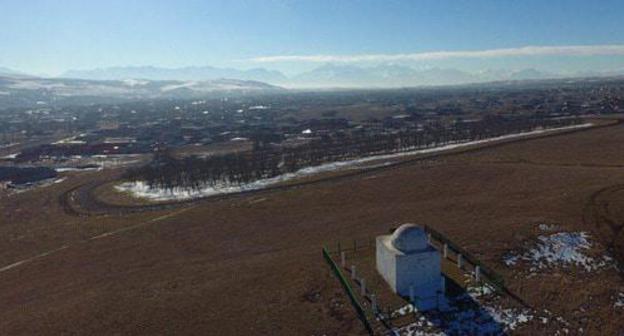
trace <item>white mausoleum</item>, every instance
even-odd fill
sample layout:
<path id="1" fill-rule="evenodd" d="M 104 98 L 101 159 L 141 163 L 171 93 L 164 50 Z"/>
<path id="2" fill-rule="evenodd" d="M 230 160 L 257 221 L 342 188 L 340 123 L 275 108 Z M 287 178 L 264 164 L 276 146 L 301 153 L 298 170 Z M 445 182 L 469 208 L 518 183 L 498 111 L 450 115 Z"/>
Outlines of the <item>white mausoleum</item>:
<path id="1" fill-rule="evenodd" d="M 441 272 L 441 257 L 439 252 L 429 244 L 428 236 L 422 227 L 414 224 L 402 224 L 393 234 L 376 237 L 376 261 L 377 269 L 395 293 L 405 297 L 410 297 L 418 310 L 423 311 L 437 308 L 444 297 L 444 282 Z"/>

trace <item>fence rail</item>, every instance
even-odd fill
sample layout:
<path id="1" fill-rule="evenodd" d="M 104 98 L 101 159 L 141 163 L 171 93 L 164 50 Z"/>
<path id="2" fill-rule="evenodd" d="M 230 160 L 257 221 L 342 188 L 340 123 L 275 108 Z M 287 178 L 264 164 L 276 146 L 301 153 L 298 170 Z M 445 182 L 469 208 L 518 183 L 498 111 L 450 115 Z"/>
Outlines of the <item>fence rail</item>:
<path id="1" fill-rule="evenodd" d="M 325 247 L 323 247 L 322 252 L 324 258 L 329 265 L 331 269 L 336 276 L 339 280 L 343 288 L 347 294 L 349 298 L 351 303 L 356 311 L 358 317 L 366 330 L 371 336 L 375 334 L 364 309 L 355 295 L 353 290 L 350 284 L 344 276 L 341 270 L 331 257 L 329 250 Z"/>
<path id="2" fill-rule="evenodd" d="M 425 231 L 429 234 L 435 239 L 447 245 L 449 249 L 450 249 L 457 254 L 461 254 L 464 259 L 468 262 L 474 266 L 479 266 L 482 275 L 489 279 L 489 282 L 496 287 L 497 290 L 505 291 L 505 287 L 504 278 L 499 274 L 483 264 L 481 261 L 439 232 L 427 225 L 424 226 Z"/>

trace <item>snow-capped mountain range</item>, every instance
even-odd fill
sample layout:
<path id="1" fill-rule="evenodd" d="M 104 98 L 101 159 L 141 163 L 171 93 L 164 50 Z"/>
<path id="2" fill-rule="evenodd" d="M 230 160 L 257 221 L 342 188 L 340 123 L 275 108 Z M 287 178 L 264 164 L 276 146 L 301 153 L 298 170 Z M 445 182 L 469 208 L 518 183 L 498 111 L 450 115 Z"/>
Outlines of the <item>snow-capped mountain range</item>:
<path id="1" fill-rule="evenodd" d="M 624 69 L 606 72 L 562 73 L 548 72 L 530 68 L 516 70 L 496 69 L 489 69 L 475 72 L 471 72 L 450 68 L 442 68 L 438 67 L 423 69 L 417 69 L 406 65 L 394 64 L 381 64 L 373 66 L 364 66 L 344 64 L 325 64 L 308 71 L 290 76 L 285 75 L 279 71 L 260 68 L 245 70 L 212 67 L 208 66 L 200 67 L 165 68 L 148 66 L 136 67 L 117 67 L 88 70 L 74 70 L 65 72 L 61 77 L 101 80 L 121 80 L 131 78 L 153 80 L 214 80 L 224 78 L 243 80 L 259 81 L 281 86 L 296 88 L 374 88 L 409 87 L 439 85 L 452 85 L 500 81 L 553 79 L 571 77 L 611 76 L 624 74 Z"/>
<path id="2" fill-rule="evenodd" d="M 233 79 L 220 79 L 199 81 L 193 80 L 139 80 L 135 79 L 117 80 L 98 80 L 55 78 L 42 78 L 11 74 L 0 74 L 0 107 L 43 105 L 60 103 L 109 102 L 129 100 L 172 98 L 187 98 L 234 95 L 274 93 L 284 91 L 280 87 L 256 81 L 248 81 Z"/>
<path id="3" fill-rule="evenodd" d="M 0 106 L 19 106 L 65 102 L 87 101 L 91 102 L 116 100 L 167 98 L 189 98 L 239 94 L 258 94 L 284 92 L 284 87 L 312 89 L 321 88 L 390 88 L 453 85 L 505 81 L 514 81 L 611 76 L 624 76 L 624 69 L 614 71 L 573 73 L 566 74 L 546 72 L 530 68 L 513 71 L 509 70 L 491 69 L 472 73 L 451 68 L 439 68 L 417 69 L 408 66 L 395 64 L 384 64 L 368 67 L 340 64 L 325 64 L 312 70 L 288 77 L 278 71 L 259 68 L 247 70 L 209 67 L 163 68 L 153 67 L 121 67 L 91 70 L 69 71 L 58 77 L 52 78 L 43 78 L 0 67 Z"/>

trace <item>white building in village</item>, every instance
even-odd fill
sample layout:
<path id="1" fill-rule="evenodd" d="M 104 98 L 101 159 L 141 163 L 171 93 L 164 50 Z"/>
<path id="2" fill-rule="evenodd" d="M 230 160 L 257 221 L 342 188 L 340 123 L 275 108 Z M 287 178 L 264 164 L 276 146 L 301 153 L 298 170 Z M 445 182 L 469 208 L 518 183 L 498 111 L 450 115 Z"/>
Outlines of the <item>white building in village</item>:
<path id="1" fill-rule="evenodd" d="M 377 269 L 396 294 L 410 298 L 419 311 L 423 311 L 438 308 L 439 304 L 444 301 L 444 281 L 441 271 L 441 257 L 439 252 L 429 244 L 428 236 L 422 227 L 414 224 L 405 224 L 396 229 L 393 234 L 376 237 L 376 261 Z"/>

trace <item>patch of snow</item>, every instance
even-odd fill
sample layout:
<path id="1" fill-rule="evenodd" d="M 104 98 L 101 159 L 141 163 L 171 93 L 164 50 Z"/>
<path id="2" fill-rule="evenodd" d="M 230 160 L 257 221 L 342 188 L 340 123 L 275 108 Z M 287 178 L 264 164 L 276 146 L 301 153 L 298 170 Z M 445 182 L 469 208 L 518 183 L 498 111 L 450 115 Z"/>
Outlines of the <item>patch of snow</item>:
<path id="1" fill-rule="evenodd" d="M 193 81 L 189 81 L 178 84 L 174 84 L 163 86 L 160 90 L 163 92 L 173 91 L 174 90 L 184 88 L 190 88 L 194 87 L 197 83 Z"/>
<path id="2" fill-rule="evenodd" d="M 624 308 L 624 293 L 619 293 L 615 303 L 614 304 L 614 308 Z"/>
<path id="3" fill-rule="evenodd" d="M 550 232 L 558 230 L 558 228 L 556 225 L 552 224 L 553 225 L 545 224 L 539 224 L 538 229 L 539 227 L 539 230 L 547 232 Z"/>
<path id="4" fill-rule="evenodd" d="M 121 81 L 126 85 L 131 87 L 144 85 L 149 84 L 149 81 L 144 80 L 130 79 L 126 79 Z"/>
<path id="5" fill-rule="evenodd" d="M 511 308 L 503 308 L 497 305 L 490 306 L 486 305 L 481 306 L 479 305 L 471 306 L 467 308 L 460 305 L 451 305 L 447 311 L 430 313 L 417 317 L 416 321 L 396 330 L 396 334 L 413 336 L 418 335 L 434 336 L 453 335 L 498 335 L 505 334 L 532 320 L 534 316 L 529 309 Z M 406 314 L 411 312 L 408 306 L 402 308 Z"/>
<path id="6" fill-rule="evenodd" d="M 36 189 L 37 188 L 42 188 L 50 186 L 55 184 L 59 184 L 65 181 L 67 178 L 50 178 L 35 182 L 22 185 L 14 185 L 9 194 L 19 194 Z"/>
<path id="7" fill-rule="evenodd" d="M 67 172 L 86 171 L 98 171 L 102 170 L 102 167 L 93 167 L 85 168 L 67 167 L 62 167 L 58 168 L 55 168 L 55 171 L 59 173 Z"/>
<path id="8" fill-rule="evenodd" d="M 241 137 L 234 137 L 236 138 L 232 138 L 231 141 L 247 141 L 248 139 L 249 138 Z"/>
<path id="9" fill-rule="evenodd" d="M 495 290 L 491 285 L 487 284 L 483 284 L 482 286 L 472 286 L 467 288 L 467 294 L 475 300 L 481 297 L 493 295 L 496 291 Z"/>
<path id="10" fill-rule="evenodd" d="M 303 134 L 312 134 L 312 130 L 311 129 L 307 129 L 301 132 Z"/>
<path id="11" fill-rule="evenodd" d="M 418 310 L 412 304 L 408 304 L 398 309 L 391 313 L 391 316 L 392 318 L 400 316 L 404 316 L 408 314 L 416 312 Z"/>
<path id="12" fill-rule="evenodd" d="M 264 110 L 269 108 L 268 106 L 260 105 L 255 105 L 257 106 L 252 106 L 247 109 L 251 110 Z"/>
<path id="13" fill-rule="evenodd" d="M 391 315 L 392 319 L 413 314 L 414 321 L 404 327 L 394 328 L 394 335 L 424 335 L 428 336 L 453 335 L 504 335 L 512 333 L 522 326 L 532 323 L 547 324 L 556 335 L 571 325 L 560 316 L 555 316 L 547 310 L 540 311 L 518 306 L 510 306 L 502 303 L 500 295 L 489 286 L 485 286 L 467 287 L 467 293 L 456 297 L 448 297 L 444 309 L 422 313 L 414 309 L 412 305 L 407 305 L 396 310 Z M 382 314 L 379 318 L 385 318 Z"/>
<path id="14" fill-rule="evenodd" d="M 79 135 L 79 136 L 70 137 L 56 141 L 57 142 L 52 143 L 53 145 L 66 144 L 86 144 L 86 142 L 81 140 L 75 140 L 79 137 L 83 135 Z"/>
<path id="15" fill-rule="evenodd" d="M 510 254 L 503 257 L 503 261 L 508 267 L 516 265 L 520 257 L 517 255 Z"/>
<path id="16" fill-rule="evenodd" d="M 373 164 L 356 165 L 349 167 L 348 167 L 345 169 L 353 170 L 368 169 L 382 167 L 387 166 L 392 164 L 392 162 L 381 162 L 383 163 Z"/>
<path id="17" fill-rule="evenodd" d="M 56 179 L 51 183 L 55 184 L 59 184 L 65 181 L 67 179 L 65 178 L 58 178 L 60 179 Z"/>
<path id="18" fill-rule="evenodd" d="M 516 329 L 520 325 L 526 323 L 533 319 L 534 316 L 530 314 L 529 309 L 516 309 L 510 308 L 504 309 L 486 306 L 484 308 L 493 318 L 497 323 L 504 325 L 506 330 L 512 330 Z"/>
<path id="19" fill-rule="evenodd" d="M 598 270 L 610 265 L 613 263 L 613 259 L 607 255 L 597 258 L 587 255 L 586 252 L 591 249 L 590 235 L 585 232 L 560 232 L 549 235 L 544 235 L 538 236 L 535 246 L 531 248 L 523 254 L 509 254 L 504 257 L 503 261 L 508 266 L 515 266 L 519 260 L 527 261 L 532 266 L 532 270 L 539 269 L 543 269 L 561 266 L 565 267 L 573 265 L 584 268 L 587 272 Z"/>
<path id="20" fill-rule="evenodd" d="M 17 152 L 19 153 L 15 153 L 1 157 L 1 159 L 12 160 L 17 158 L 21 153 L 22 152 Z"/>
<path id="21" fill-rule="evenodd" d="M 19 145 L 19 143 L 9 143 L 7 144 L 2 144 L 0 145 L 0 149 L 4 149 L 13 147 L 17 145 Z"/>
<path id="22" fill-rule="evenodd" d="M 440 152 L 481 144 L 500 141 L 541 134 L 549 132 L 589 127 L 594 124 L 584 124 L 551 129 L 544 129 L 521 133 L 510 134 L 492 138 L 466 142 L 447 144 L 430 148 L 409 150 L 397 153 L 376 155 L 357 159 L 327 163 L 316 166 L 303 168 L 295 172 L 264 179 L 241 185 L 235 185 L 225 182 L 215 185 L 205 185 L 196 189 L 181 188 L 177 187 L 172 189 L 150 188 L 144 181 L 128 182 L 115 186 L 118 191 L 127 192 L 136 197 L 159 201 L 176 200 L 185 200 L 223 194 L 235 193 L 243 191 L 262 189 L 272 185 L 298 178 L 316 174 L 340 170 L 348 167 L 373 161 L 393 159 L 408 156 Z M 219 135 L 226 135 L 231 132 L 224 132 Z"/>

